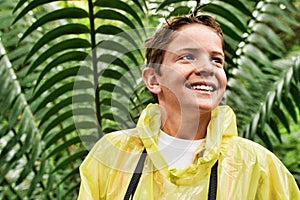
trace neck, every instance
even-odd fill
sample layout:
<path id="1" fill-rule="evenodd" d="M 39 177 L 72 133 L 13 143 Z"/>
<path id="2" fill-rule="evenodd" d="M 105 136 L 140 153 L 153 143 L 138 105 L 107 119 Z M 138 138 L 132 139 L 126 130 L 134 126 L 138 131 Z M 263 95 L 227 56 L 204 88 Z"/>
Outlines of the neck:
<path id="1" fill-rule="evenodd" d="M 172 136 L 175 137 L 183 139 L 194 140 L 202 139 L 206 137 L 206 133 L 208 124 L 209 124 L 211 117 L 211 112 L 200 112 L 199 110 L 195 112 L 195 109 L 191 110 L 187 109 L 182 109 L 178 111 L 180 112 L 176 112 L 177 109 L 172 108 L 168 109 L 167 107 L 161 106 L 160 105 L 161 111 L 162 127 L 161 127 L 163 131 Z"/>

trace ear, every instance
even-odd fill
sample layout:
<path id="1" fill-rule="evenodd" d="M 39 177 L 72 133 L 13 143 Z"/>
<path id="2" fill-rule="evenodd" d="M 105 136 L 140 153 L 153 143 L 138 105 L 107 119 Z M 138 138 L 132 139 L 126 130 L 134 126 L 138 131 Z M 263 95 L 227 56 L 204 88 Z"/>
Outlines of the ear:
<path id="1" fill-rule="evenodd" d="M 148 89 L 151 93 L 158 94 L 161 92 L 161 88 L 158 80 L 158 76 L 154 68 L 148 67 L 147 67 L 143 70 L 142 75 L 142 77 L 145 84 Z"/>

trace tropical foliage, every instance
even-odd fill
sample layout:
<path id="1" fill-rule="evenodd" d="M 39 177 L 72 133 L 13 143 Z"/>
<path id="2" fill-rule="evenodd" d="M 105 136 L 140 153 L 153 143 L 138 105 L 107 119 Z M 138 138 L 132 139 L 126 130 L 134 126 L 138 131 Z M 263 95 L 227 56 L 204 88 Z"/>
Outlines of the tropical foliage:
<path id="1" fill-rule="evenodd" d="M 241 136 L 258 141 L 272 150 L 275 144 L 276 150 L 282 140 L 282 127 L 290 132 L 290 120 L 299 125 L 300 95 L 300 62 L 299 41 L 295 31 L 299 30 L 299 1 L 280 0 L 222 1 L 199 1 L 167 0 L 160 2 L 152 0 L 83 0 L 79 1 L 39 0 L 13 0 L 0 2 L 0 52 L 1 56 L 0 73 L 0 199 L 69 199 L 76 198 L 80 182 L 78 168 L 90 148 L 102 135 L 118 129 L 133 127 L 139 114 L 146 104 L 153 101 L 152 97 L 145 89 L 141 82 L 140 73 L 144 64 L 143 43 L 153 32 L 160 22 L 172 16 L 190 13 L 197 6 L 203 6 L 200 11 L 214 16 L 223 28 L 226 45 L 226 68 L 229 81 L 225 100 L 236 112 Z M 288 165 L 299 182 L 300 166 L 299 161 Z M 299 150 L 299 146 L 290 147 L 289 151 Z M 285 43 L 293 40 L 293 45 Z"/>

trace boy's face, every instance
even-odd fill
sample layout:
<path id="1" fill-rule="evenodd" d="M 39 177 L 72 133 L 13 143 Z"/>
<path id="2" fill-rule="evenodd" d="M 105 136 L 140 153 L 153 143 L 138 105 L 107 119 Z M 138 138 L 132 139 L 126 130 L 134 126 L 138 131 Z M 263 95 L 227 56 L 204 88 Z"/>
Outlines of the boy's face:
<path id="1" fill-rule="evenodd" d="M 156 77 L 159 84 L 160 89 L 157 93 L 160 104 L 164 104 L 170 108 L 177 109 L 198 109 L 201 111 L 207 111 L 209 112 L 217 106 L 221 101 L 226 88 L 227 80 L 223 67 L 224 63 L 224 55 L 221 38 L 209 27 L 199 24 L 189 24 L 182 27 L 175 33 L 173 39 L 167 48 L 160 69 L 162 73 Z"/>

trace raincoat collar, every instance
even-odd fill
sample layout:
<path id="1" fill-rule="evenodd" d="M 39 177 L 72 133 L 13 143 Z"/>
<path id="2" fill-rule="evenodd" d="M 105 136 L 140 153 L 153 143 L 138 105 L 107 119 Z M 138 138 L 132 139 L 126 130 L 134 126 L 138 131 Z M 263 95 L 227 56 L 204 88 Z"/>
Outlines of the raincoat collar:
<path id="1" fill-rule="evenodd" d="M 169 177 L 172 181 L 180 185 L 187 185 L 196 181 L 193 177 L 197 175 L 199 172 L 204 173 L 210 169 L 219 157 L 223 137 L 237 136 L 237 129 L 236 125 L 235 114 L 229 106 L 219 106 L 212 111 L 212 117 L 207 129 L 207 134 L 205 140 L 205 142 L 200 145 L 194 155 L 194 163 L 182 169 L 168 169 L 168 165 L 159 150 L 157 144 L 158 137 L 160 133 L 161 121 L 160 109 L 158 104 L 149 104 L 142 113 L 137 124 L 137 129 L 139 136 L 151 159 L 156 169 L 160 171 L 163 175 Z"/>

